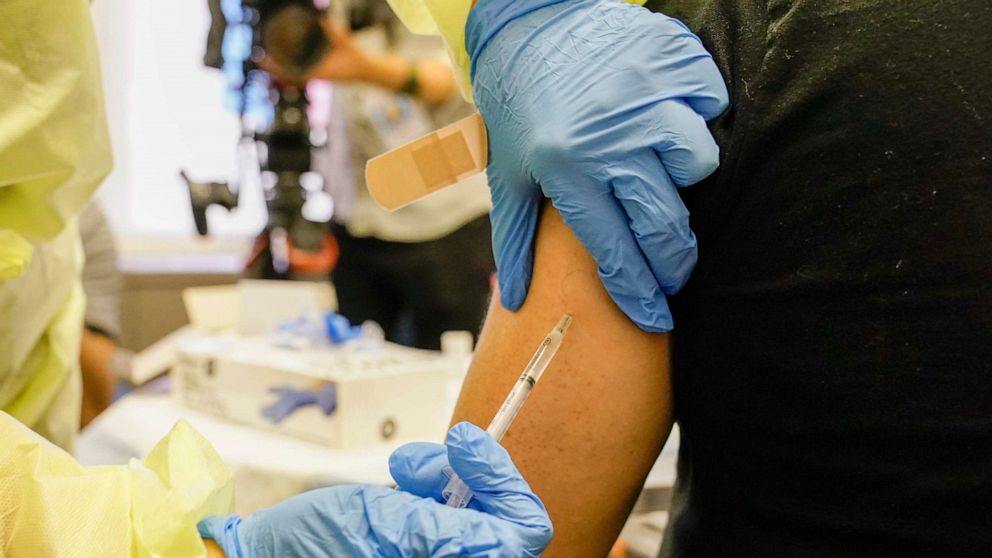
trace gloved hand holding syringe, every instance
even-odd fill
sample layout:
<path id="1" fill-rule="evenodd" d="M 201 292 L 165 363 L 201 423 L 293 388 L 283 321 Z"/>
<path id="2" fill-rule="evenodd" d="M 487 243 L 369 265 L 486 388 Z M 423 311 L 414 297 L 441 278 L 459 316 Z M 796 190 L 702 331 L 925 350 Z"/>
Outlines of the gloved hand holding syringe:
<path id="1" fill-rule="evenodd" d="M 565 333 L 572 320 L 571 315 L 565 314 L 543 340 L 487 428 L 487 432 L 498 442 L 502 439 L 522 407 L 531 390 L 544 372 L 560 347 Z M 473 497 L 472 491 L 447 465 L 443 471 L 451 477 L 441 494 L 446 500 L 446 504 L 451 507 L 465 508 Z"/>

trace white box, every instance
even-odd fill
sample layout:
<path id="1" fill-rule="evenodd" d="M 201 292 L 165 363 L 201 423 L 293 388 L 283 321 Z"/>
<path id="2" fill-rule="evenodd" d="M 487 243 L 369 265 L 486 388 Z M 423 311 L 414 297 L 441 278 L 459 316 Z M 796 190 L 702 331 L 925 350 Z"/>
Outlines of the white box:
<path id="1" fill-rule="evenodd" d="M 297 350 L 274 347 L 266 337 L 242 337 L 234 334 L 187 339 L 180 344 L 172 377 L 174 398 L 182 405 L 231 420 L 337 448 L 348 448 L 398 439 L 441 440 L 448 422 L 446 399 L 447 380 L 456 361 L 435 351 L 424 351 L 387 343 L 376 349 L 340 347 L 325 347 Z M 315 390 L 331 382 L 336 388 L 337 408 L 328 416 L 316 405 L 302 406 L 278 424 L 268 419 L 260 412 L 279 398 L 272 389 L 285 387 L 301 390 Z"/>
<path id="2" fill-rule="evenodd" d="M 238 283 L 238 298 L 239 302 L 237 324 L 238 332 L 245 335 L 263 335 L 272 332 L 281 322 L 293 319 L 308 311 L 329 309 L 333 308 L 331 300 L 334 296 L 329 282 L 242 279 Z"/>

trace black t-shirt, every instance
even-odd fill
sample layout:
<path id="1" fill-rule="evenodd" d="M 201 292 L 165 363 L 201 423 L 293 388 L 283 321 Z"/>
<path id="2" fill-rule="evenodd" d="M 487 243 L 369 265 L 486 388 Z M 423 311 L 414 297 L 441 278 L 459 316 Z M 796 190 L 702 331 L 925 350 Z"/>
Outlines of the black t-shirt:
<path id="1" fill-rule="evenodd" d="M 674 302 L 675 406 L 682 433 L 678 481 L 663 556 L 992 556 L 992 3 L 988 0 L 925 1 L 921 0 L 710 0 L 687 18 L 720 65 L 731 93 L 733 108 L 710 127 L 722 149 L 722 166 L 713 177 L 683 192 L 699 242 L 699 262 L 690 281 Z M 650 7 L 664 12 L 664 1 Z"/>

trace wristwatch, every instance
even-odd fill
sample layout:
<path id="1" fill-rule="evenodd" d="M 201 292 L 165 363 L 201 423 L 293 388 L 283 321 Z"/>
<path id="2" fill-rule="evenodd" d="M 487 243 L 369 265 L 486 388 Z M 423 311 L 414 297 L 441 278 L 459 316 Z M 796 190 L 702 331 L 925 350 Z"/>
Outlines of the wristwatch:
<path id="1" fill-rule="evenodd" d="M 420 86 L 415 63 L 411 63 L 410 68 L 409 75 L 406 81 L 399 91 L 412 96 L 416 95 Z"/>

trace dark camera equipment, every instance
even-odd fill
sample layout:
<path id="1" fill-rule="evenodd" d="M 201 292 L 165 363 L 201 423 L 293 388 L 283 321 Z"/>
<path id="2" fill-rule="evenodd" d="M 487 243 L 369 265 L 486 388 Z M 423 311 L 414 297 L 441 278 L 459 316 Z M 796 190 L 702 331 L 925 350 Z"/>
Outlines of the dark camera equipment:
<path id="1" fill-rule="evenodd" d="M 258 173 L 264 188 L 268 218 L 266 226 L 257 239 L 246 274 L 267 278 L 293 278 L 302 274 L 323 271 L 325 262 L 329 268 L 336 258 L 336 246 L 326 224 L 309 221 L 303 217 L 302 210 L 308 194 L 302 183 L 303 175 L 311 172 L 311 150 L 314 146 L 307 114 L 308 102 L 304 77 L 330 47 L 321 22 L 324 12 L 308 0 L 208 0 L 212 19 L 204 61 L 206 65 L 218 68 L 240 67 L 241 81 L 234 84 L 242 126 L 242 141 L 252 141 L 255 145 L 257 168 L 240 170 Z M 190 193 L 191 207 L 198 234 L 205 235 L 209 232 L 206 210 L 213 204 L 230 210 L 238 206 L 239 184 L 233 192 L 226 182 L 193 182 L 182 172 Z M 242 33 L 250 28 L 251 44 L 244 56 L 233 60 L 224 58 L 224 33 Z M 271 106 L 271 121 L 260 127 L 248 114 L 252 95 Z M 279 76 L 270 75 L 259 66 L 265 58 L 279 69 Z"/>
<path id="2" fill-rule="evenodd" d="M 231 191 L 226 182 L 193 182 L 184 171 L 180 171 L 180 175 L 186 183 L 190 196 L 191 206 L 195 225 L 199 235 L 204 236 L 208 234 L 208 224 L 206 216 L 206 209 L 211 205 L 217 205 L 229 210 L 235 208 L 238 203 L 237 194 Z"/>

